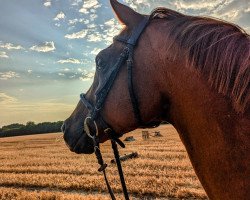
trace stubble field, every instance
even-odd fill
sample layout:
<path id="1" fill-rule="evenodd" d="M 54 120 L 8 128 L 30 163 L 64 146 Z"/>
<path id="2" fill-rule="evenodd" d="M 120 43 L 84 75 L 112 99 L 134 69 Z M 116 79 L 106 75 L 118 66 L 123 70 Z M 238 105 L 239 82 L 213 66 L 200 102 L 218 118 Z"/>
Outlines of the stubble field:
<path id="1" fill-rule="evenodd" d="M 69 151 L 65 145 L 61 133 L 55 133 L 53 134 L 48 134 L 7 138 L 0 138 L 0 199 L 6 200 L 11 199 L 68 199 L 85 200 L 110 199 L 101 173 L 97 172 L 98 165 L 94 155 L 78 155 Z M 184 147 L 180 140 L 178 135 L 172 126 L 168 125 L 164 125 L 154 129 L 150 129 L 151 134 L 155 131 L 161 131 L 162 137 L 152 137 L 148 140 L 142 140 L 141 134 L 141 130 L 137 130 L 126 135 L 127 136 L 133 135 L 137 141 L 131 142 L 126 142 L 126 149 L 120 149 L 121 156 L 135 151 L 139 154 L 138 158 L 133 159 L 122 162 L 128 190 L 133 199 L 208 199 L 193 170 Z M 113 188 L 118 195 L 118 199 L 123 199 L 116 166 L 109 161 L 114 158 L 110 146 L 110 142 L 106 142 L 101 147 L 104 159 L 108 164 L 107 174 Z"/>

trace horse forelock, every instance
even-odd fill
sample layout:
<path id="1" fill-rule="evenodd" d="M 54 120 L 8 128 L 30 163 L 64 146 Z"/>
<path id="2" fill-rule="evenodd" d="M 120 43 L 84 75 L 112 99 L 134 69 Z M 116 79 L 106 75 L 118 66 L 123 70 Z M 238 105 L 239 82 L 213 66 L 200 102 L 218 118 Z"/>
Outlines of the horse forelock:
<path id="1" fill-rule="evenodd" d="M 172 39 L 173 43 L 169 45 L 170 49 L 172 45 L 177 43 L 180 47 L 179 51 L 174 54 L 181 54 L 185 53 L 187 61 L 185 66 L 196 68 L 204 75 L 211 86 L 215 88 L 218 92 L 231 98 L 236 111 L 242 114 L 249 105 L 250 99 L 250 39 L 249 35 L 236 25 L 221 20 L 205 17 L 197 17 L 185 15 L 169 9 L 163 8 L 158 8 L 152 12 L 151 19 L 160 18 L 168 19 L 170 31 L 166 34 Z"/>

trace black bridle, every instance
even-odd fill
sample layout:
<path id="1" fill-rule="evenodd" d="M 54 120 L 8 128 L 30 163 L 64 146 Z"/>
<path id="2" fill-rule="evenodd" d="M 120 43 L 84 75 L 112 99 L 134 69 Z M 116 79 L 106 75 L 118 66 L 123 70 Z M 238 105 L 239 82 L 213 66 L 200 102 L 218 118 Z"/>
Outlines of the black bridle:
<path id="1" fill-rule="evenodd" d="M 105 122 L 101 117 L 100 112 L 116 78 L 121 67 L 127 61 L 128 83 L 128 88 L 132 106 L 137 123 L 142 127 L 144 125 L 141 118 L 141 112 L 140 114 L 139 104 L 134 91 L 132 75 L 133 57 L 134 48 L 137 44 L 139 37 L 146 27 L 148 25 L 149 19 L 148 17 L 144 17 L 137 27 L 133 28 L 131 36 L 127 39 L 119 36 L 114 37 L 114 40 L 121 42 L 125 44 L 125 46 L 117 61 L 115 65 L 110 68 L 111 73 L 102 86 L 96 95 L 96 101 L 94 106 L 85 96 L 85 94 L 81 94 L 80 97 L 81 101 L 89 111 L 88 115 L 84 121 L 84 130 L 89 137 L 93 140 L 94 146 L 94 151 L 96 155 L 98 162 L 100 165 L 99 171 L 104 173 L 104 177 L 112 200 L 116 200 L 115 199 L 113 192 L 108 182 L 105 171 L 107 164 L 103 161 L 101 153 L 99 147 L 99 142 L 98 127 L 96 121 L 97 118 L 103 122 L 105 128 L 104 131 L 110 138 L 119 173 L 124 195 L 125 199 L 128 200 L 129 198 L 123 174 L 118 152 L 117 143 L 124 148 L 125 146 L 122 141 L 118 140 L 118 134 L 114 131 L 112 127 Z"/>

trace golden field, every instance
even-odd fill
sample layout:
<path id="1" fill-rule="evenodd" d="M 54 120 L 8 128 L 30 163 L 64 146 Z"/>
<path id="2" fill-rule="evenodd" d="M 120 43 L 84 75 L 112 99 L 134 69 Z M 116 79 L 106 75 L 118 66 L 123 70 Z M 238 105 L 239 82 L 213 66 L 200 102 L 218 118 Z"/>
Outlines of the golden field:
<path id="1" fill-rule="evenodd" d="M 110 199 L 108 195 L 102 174 L 97 171 L 98 165 L 94 155 L 78 155 L 69 151 L 63 141 L 61 132 L 52 134 L 47 134 L 6 138 L 0 138 L 0 199 L 6 200 L 19 199 L 59 199 L 57 200 L 68 199 L 85 200 Z M 197 199 L 208 199 L 193 170 L 184 147 L 180 140 L 178 135 L 173 127 L 169 125 L 163 125 L 154 129 L 148 129 L 152 134 L 155 130 L 160 131 L 163 137 L 152 137 L 148 140 L 142 140 L 140 129 L 125 135 L 128 136 L 133 135 L 137 141 L 131 142 L 126 142 L 126 148 L 119 151 L 121 155 L 137 151 L 140 157 L 122 162 L 128 190 L 132 199 Z M 119 199 L 123 199 L 122 192 L 116 167 L 114 164 L 110 164 L 110 160 L 114 158 L 109 140 L 101 146 L 104 159 L 108 164 L 107 173 L 112 186 Z"/>

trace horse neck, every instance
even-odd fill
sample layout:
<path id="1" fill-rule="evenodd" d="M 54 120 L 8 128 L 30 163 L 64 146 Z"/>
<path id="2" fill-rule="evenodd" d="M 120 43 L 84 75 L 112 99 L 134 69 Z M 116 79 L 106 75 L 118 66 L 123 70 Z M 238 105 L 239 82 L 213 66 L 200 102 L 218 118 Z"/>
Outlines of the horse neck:
<path id="1" fill-rule="evenodd" d="M 165 87 L 165 94 L 170 96 L 171 105 L 169 115 L 171 122 L 177 130 L 186 148 L 194 168 L 203 186 L 211 199 L 245 199 L 249 198 L 249 194 L 250 182 L 250 155 L 250 113 L 248 112 L 243 115 L 237 114 L 231 105 L 231 100 L 214 90 L 196 69 L 184 67 L 183 59 L 176 58 L 174 62 L 163 61 L 164 65 L 162 69 L 166 71 L 160 73 L 165 75 L 165 81 L 161 87 Z"/>

